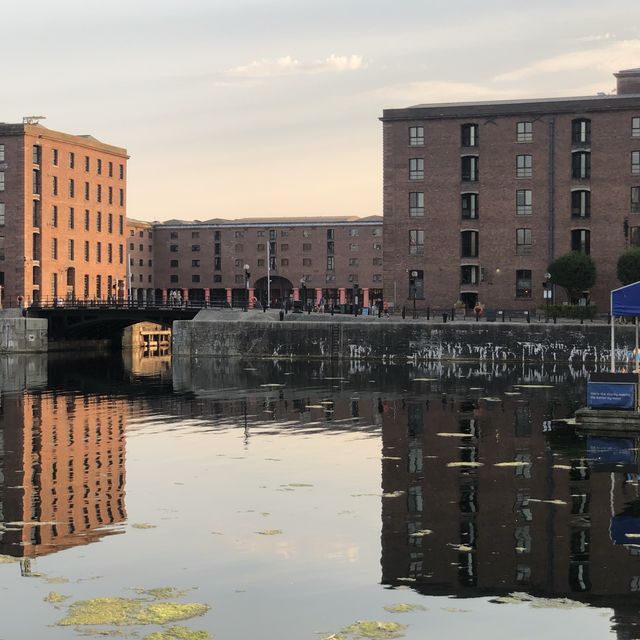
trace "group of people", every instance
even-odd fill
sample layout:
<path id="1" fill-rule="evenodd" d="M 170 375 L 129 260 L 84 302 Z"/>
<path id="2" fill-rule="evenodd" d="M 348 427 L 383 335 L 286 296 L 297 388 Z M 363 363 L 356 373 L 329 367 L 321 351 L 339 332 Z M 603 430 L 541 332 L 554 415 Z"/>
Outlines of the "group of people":
<path id="1" fill-rule="evenodd" d="M 169 302 L 170 306 L 182 306 L 183 300 L 181 292 L 178 290 L 172 290 L 169 294 Z"/>

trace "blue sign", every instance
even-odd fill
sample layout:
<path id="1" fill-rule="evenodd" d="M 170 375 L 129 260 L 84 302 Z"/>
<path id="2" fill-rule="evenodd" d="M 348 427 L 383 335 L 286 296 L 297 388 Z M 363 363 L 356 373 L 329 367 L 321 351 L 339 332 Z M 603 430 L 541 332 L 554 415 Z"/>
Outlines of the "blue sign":
<path id="1" fill-rule="evenodd" d="M 588 382 L 587 387 L 587 404 L 589 408 L 600 409 L 635 410 L 635 389 L 636 385 L 632 383 L 610 383 Z"/>

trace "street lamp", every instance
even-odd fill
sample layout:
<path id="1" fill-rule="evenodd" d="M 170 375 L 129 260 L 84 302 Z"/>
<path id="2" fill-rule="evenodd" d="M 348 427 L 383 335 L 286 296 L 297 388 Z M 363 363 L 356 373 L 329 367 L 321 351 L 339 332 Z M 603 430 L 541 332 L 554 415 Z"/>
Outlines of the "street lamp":
<path id="1" fill-rule="evenodd" d="M 550 281 L 551 279 L 551 275 L 548 271 L 544 275 L 545 280 L 543 283 L 543 296 L 546 302 L 547 312 L 548 316 L 548 310 L 550 302 L 553 296 L 552 285 Z"/>
<path id="2" fill-rule="evenodd" d="M 413 289 L 413 319 L 416 319 L 417 316 L 416 311 L 416 281 L 419 273 L 415 270 L 410 271 L 410 284 Z"/>
<path id="3" fill-rule="evenodd" d="M 248 308 L 249 302 L 249 295 L 250 273 L 250 264 L 244 264 L 245 285 L 246 295 L 244 310 L 246 312 Z"/>

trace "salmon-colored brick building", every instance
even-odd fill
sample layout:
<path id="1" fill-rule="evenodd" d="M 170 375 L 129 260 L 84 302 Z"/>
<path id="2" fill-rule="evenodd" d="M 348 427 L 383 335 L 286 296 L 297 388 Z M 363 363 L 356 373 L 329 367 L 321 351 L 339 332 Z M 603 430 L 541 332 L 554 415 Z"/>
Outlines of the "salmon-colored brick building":
<path id="1" fill-rule="evenodd" d="M 0 124 L 0 283 L 3 301 L 7 304 L 45 302 L 55 299 L 102 300 L 126 297 L 126 259 L 125 236 L 126 204 L 126 165 L 128 157 L 126 149 L 102 143 L 88 135 L 72 135 L 51 130 L 39 124 L 36 118 L 25 118 L 22 124 Z"/>
<path id="2" fill-rule="evenodd" d="M 425 104 L 402 109 L 386 109 L 382 116 L 384 141 L 384 296 L 402 306 L 416 300 L 419 307 L 449 308 L 459 300 L 471 308 L 479 301 L 494 309 L 527 310 L 545 305 L 544 289 L 552 291 L 556 302 L 565 302 L 564 293 L 546 278 L 549 263 L 572 249 L 590 254 L 597 265 L 597 281 L 593 290 L 584 294 L 606 311 L 610 289 L 620 286 L 616 276 L 617 259 L 627 248 L 640 245 L 640 68 L 617 72 L 617 95 L 452 104 Z"/>

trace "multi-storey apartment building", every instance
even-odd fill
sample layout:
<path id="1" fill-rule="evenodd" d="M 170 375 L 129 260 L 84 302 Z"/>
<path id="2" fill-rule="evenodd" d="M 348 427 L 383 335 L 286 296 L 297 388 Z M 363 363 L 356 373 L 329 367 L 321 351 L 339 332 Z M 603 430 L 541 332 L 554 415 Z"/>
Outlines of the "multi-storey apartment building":
<path id="1" fill-rule="evenodd" d="M 597 268 L 597 284 L 586 296 L 606 309 L 610 289 L 617 287 L 616 259 L 629 247 L 640 246 L 640 68 L 617 72 L 617 95 L 452 104 L 425 104 L 402 109 L 385 110 L 382 117 L 384 136 L 384 295 L 400 306 L 416 298 L 419 306 L 450 306 L 459 300 L 472 307 L 479 301 L 494 308 L 528 309 L 543 305 L 544 289 L 554 285 L 547 280 L 548 264 L 571 249 L 592 255 Z M 564 294 L 555 286 L 555 301 L 564 302 Z"/>
<path id="2" fill-rule="evenodd" d="M 279 306 L 286 300 L 317 304 L 338 304 L 352 301 L 356 294 L 359 298 L 358 303 L 366 307 L 382 297 L 382 219 L 378 215 L 364 218 L 344 217 L 214 220 L 203 222 L 183 222 L 175 220 L 153 225 L 155 295 L 166 301 L 172 292 L 179 293 L 181 300 L 236 304 L 270 301 L 273 306 Z M 138 278 L 135 263 L 132 267 L 133 282 Z"/>
<path id="3" fill-rule="evenodd" d="M 0 124 L 0 283 L 3 299 L 9 303 L 28 303 L 61 298 L 88 299 L 103 299 L 126 296 L 126 262 L 125 239 L 127 153 L 125 149 L 102 143 L 88 135 L 70 135 L 45 128 L 33 118 L 25 118 L 22 124 Z"/>
<path id="4" fill-rule="evenodd" d="M 153 300 L 155 294 L 154 289 L 153 256 L 153 224 L 149 222 L 127 219 L 126 224 L 127 230 L 128 280 L 129 296 L 132 301 L 143 303 Z"/>

